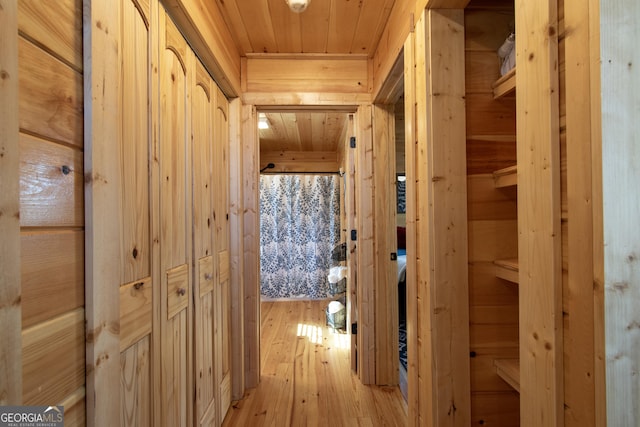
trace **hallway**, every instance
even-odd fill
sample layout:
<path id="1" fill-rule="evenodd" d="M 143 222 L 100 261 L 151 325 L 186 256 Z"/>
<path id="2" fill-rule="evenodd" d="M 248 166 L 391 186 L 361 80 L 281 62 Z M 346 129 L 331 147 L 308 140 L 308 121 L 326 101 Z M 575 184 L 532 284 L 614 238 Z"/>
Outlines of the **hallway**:
<path id="1" fill-rule="evenodd" d="M 363 386 L 350 371 L 349 362 L 348 335 L 333 333 L 325 324 L 325 301 L 280 301 L 276 302 L 263 302 L 261 306 L 261 363 L 262 369 L 261 382 L 257 388 L 248 390 L 243 400 L 234 403 L 223 425 L 229 426 L 406 426 L 406 405 L 398 387 Z"/>

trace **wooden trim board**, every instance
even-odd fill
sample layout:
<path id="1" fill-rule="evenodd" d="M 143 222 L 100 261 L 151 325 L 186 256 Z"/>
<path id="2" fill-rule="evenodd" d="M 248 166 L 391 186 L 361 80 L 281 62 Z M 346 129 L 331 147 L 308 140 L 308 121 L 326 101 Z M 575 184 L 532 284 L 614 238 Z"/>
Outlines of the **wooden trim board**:
<path id="1" fill-rule="evenodd" d="M 0 352 L 0 405 L 18 405 L 22 402 L 21 339 L 21 321 L 20 244 L 19 141 L 18 100 L 18 31 L 17 2 L 13 0 L 0 0 L 0 77 L 0 161 L 0 245 L 0 259 L 2 259 L 2 270 L 0 274 L 0 341 L 2 345 Z"/>

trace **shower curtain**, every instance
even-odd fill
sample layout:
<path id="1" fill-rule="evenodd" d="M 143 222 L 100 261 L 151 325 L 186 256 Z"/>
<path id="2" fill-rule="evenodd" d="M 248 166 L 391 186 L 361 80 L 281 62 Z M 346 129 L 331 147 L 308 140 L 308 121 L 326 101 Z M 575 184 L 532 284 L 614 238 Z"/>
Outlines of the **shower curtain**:
<path id="1" fill-rule="evenodd" d="M 338 175 L 260 175 L 260 273 L 261 295 L 270 298 L 289 298 L 320 299 L 328 297 L 328 271 L 331 266 L 331 251 L 340 241 L 340 179 Z"/>

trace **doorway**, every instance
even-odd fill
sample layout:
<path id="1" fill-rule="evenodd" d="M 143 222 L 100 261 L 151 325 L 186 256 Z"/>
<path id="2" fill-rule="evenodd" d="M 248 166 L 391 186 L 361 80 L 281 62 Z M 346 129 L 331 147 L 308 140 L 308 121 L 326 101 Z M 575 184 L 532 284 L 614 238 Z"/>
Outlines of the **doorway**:
<path id="1" fill-rule="evenodd" d="M 279 110 L 266 108 L 255 111 L 257 118 L 260 174 L 259 185 L 259 300 L 262 308 L 265 301 L 320 301 L 321 315 L 333 333 L 341 335 L 340 341 L 347 351 L 350 347 L 349 327 L 353 317 L 350 312 L 353 299 L 350 295 L 347 253 L 348 206 L 347 197 L 354 197 L 347 189 L 349 178 L 345 172 L 350 158 L 349 141 L 353 133 L 353 115 L 342 108 L 325 110 L 303 108 Z M 261 344 L 264 352 L 266 343 L 262 339 Z"/>

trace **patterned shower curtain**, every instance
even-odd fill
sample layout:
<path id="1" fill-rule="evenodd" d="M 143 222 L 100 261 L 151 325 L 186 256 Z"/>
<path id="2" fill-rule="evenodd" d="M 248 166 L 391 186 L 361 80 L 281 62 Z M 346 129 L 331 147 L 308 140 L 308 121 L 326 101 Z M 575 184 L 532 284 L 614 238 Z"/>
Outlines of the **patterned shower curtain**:
<path id="1" fill-rule="evenodd" d="M 336 175 L 260 175 L 260 271 L 261 295 L 270 298 L 293 298 L 320 299 L 328 297 L 328 270 L 332 266 L 331 253 L 340 240 L 340 178 Z"/>

